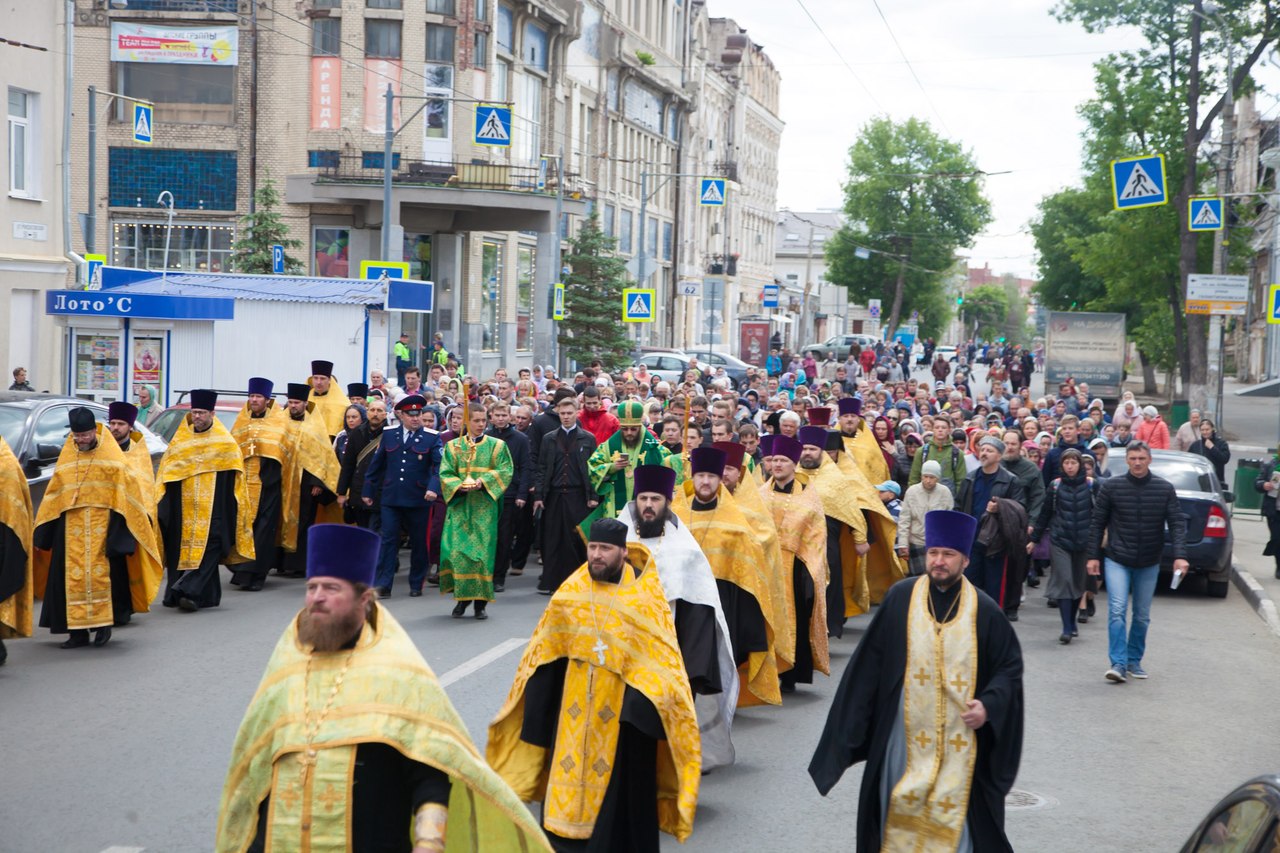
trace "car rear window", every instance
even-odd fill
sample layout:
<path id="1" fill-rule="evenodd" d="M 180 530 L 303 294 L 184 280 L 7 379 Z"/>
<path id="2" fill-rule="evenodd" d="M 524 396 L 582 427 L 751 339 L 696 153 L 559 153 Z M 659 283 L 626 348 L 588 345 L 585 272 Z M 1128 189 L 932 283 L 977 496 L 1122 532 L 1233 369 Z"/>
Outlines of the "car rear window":
<path id="1" fill-rule="evenodd" d="M 1212 475 L 1209 471 L 1180 462 L 1153 460 L 1151 470 L 1153 474 L 1167 480 L 1173 484 L 1176 489 L 1186 491 L 1192 491 L 1211 492 L 1215 490 Z"/>
<path id="2" fill-rule="evenodd" d="M 0 406 L 0 434 L 11 449 L 16 449 L 21 439 L 24 425 L 30 410 L 24 406 Z"/>

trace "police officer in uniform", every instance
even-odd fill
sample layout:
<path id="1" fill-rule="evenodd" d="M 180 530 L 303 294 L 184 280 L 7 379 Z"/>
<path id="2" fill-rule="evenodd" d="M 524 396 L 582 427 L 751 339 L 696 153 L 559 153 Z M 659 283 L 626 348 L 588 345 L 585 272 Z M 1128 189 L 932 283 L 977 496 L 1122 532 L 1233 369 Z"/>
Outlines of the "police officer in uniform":
<path id="1" fill-rule="evenodd" d="M 398 562 L 398 548 L 402 528 L 408 533 L 411 547 L 409 583 L 411 597 L 420 596 L 427 572 L 427 537 L 429 508 L 440 492 L 439 474 L 442 446 L 437 431 L 422 427 L 422 415 L 426 402 L 423 396 L 413 393 L 394 405 L 399 426 L 386 428 L 369 467 L 362 493 L 363 502 L 371 507 L 376 488 L 380 487 L 382 540 L 375 586 L 380 598 L 389 598 Z"/>

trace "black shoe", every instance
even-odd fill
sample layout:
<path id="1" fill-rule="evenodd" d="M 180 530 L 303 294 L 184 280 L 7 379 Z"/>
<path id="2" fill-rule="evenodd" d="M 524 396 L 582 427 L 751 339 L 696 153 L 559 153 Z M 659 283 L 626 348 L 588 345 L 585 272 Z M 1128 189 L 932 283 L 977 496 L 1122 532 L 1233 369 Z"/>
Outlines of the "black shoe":
<path id="1" fill-rule="evenodd" d="M 2 639 L 0 639 L 0 666 L 3 666 L 7 660 L 8 654 L 7 649 Z"/>
<path id="2" fill-rule="evenodd" d="M 488 615 L 483 602 L 478 602 L 475 610 L 474 617 L 477 620 L 482 621 L 487 619 Z"/>
<path id="3" fill-rule="evenodd" d="M 780 692 L 783 694 L 791 694 L 795 693 L 796 689 L 796 685 L 792 683 L 782 683 L 780 686 Z"/>
<path id="4" fill-rule="evenodd" d="M 1047 599 L 1047 605 L 1049 609 L 1057 609 L 1058 605 L 1057 600 L 1053 599 Z"/>
<path id="5" fill-rule="evenodd" d="M 256 578 L 247 585 L 242 587 L 243 591 L 257 592 L 263 590 L 265 585 L 265 579 L 261 578 Z"/>
<path id="6" fill-rule="evenodd" d="M 70 632 L 70 638 L 62 643 L 60 647 L 64 649 L 69 649 L 81 647 L 89 645 L 89 630 L 74 630 Z"/>
<path id="7" fill-rule="evenodd" d="M 1015 622 L 1019 621 L 1019 619 L 1017 611 L 1010 611 L 1005 614 L 1007 618 L 1010 622 Z"/>
<path id="8" fill-rule="evenodd" d="M 540 595 L 548 596 L 552 595 L 552 591 L 539 588 L 536 592 Z"/>
<path id="9" fill-rule="evenodd" d="M 429 573 L 426 578 L 426 584 L 430 586 L 437 587 L 439 586 L 439 577 L 438 573 Z"/>
<path id="10" fill-rule="evenodd" d="M 1085 609 L 1080 609 L 1077 613 L 1077 623 L 1087 623 L 1089 620 L 1089 612 Z"/>
<path id="11" fill-rule="evenodd" d="M 378 598 L 383 599 L 391 597 L 391 589 L 388 587 L 377 587 L 376 589 Z"/>
<path id="12" fill-rule="evenodd" d="M 411 589 L 409 593 L 409 597 L 422 597 L 422 589 Z"/>
<path id="13" fill-rule="evenodd" d="M 495 583 L 493 587 L 495 593 L 505 592 L 505 584 L 501 583 Z"/>
<path id="14" fill-rule="evenodd" d="M 1059 643 L 1065 645 L 1071 643 L 1072 635 L 1063 633 L 1065 634 L 1060 635 Z"/>
<path id="15" fill-rule="evenodd" d="M 452 611 L 453 618 L 459 619 L 464 617 L 470 601 L 460 601 L 455 606 Z"/>
<path id="16" fill-rule="evenodd" d="M 131 620 L 132 614 L 126 614 L 113 620 L 113 624 L 116 628 L 130 624 Z"/>
<path id="17" fill-rule="evenodd" d="M 180 609 L 186 612 L 195 612 L 199 609 L 197 604 L 192 599 L 185 597 L 179 598 L 177 605 Z"/>
<path id="18" fill-rule="evenodd" d="M 1276 568 L 1275 575 L 1276 579 L 1280 579 L 1280 568 Z"/>
<path id="19" fill-rule="evenodd" d="M 93 641 L 94 647 L 101 647 L 106 645 L 112 637 L 112 631 L 111 627 L 103 627 L 96 630 Z"/>
<path id="20" fill-rule="evenodd" d="M 1094 616 L 1096 612 L 1096 608 L 1095 604 L 1094 599 L 1088 599 L 1086 604 L 1086 608 L 1087 614 L 1090 617 Z"/>
<path id="21" fill-rule="evenodd" d="M 1027 586 L 1031 588 L 1037 588 L 1040 586 L 1040 582 L 1038 578 L 1032 577 L 1027 577 L 1026 582 Z"/>

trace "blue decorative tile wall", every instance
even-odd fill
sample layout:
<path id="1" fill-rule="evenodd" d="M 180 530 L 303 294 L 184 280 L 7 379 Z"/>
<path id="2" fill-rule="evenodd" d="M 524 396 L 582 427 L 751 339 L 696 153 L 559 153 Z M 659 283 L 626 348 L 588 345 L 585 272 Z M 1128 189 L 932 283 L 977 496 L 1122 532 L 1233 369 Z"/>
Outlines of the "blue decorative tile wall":
<path id="1" fill-rule="evenodd" d="M 362 154 L 362 169 L 382 169 L 384 160 L 384 152 L 380 151 L 364 151 Z M 393 152 L 392 157 L 392 170 L 400 169 L 400 152 Z"/>
<path id="2" fill-rule="evenodd" d="M 109 204 L 114 207 L 139 207 L 154 208 L 159 193 L 167 189 L 173 194 L 177 210 L 236 210 L 237 155 L 235 151 L 188 150 L 112 147 L 109 152 Z"/>
<path id="3" fill-rule="evenodd" d="M 311 168 L 317 168 L 336 169 L 340 161 L 340 155 L 338 150 L 308 150 L 308 166 Z"/>

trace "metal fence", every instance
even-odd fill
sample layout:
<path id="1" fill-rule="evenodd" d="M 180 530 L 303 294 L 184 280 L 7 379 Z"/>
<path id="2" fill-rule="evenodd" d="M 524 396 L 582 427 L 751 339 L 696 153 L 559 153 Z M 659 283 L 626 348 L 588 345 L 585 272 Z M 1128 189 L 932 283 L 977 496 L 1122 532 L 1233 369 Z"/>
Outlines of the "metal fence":
<path id="1" fill-rule="evenodd" d="M 533 193 L 555 195 L 559 189 L 554 171 L 547 173 L 537 167 L 478 162 L 469 163 L 402 159 L 397 154 L 393 158 L 393 180 L 396 184 Z M 349 154 L 331 155 L 318 167 L 319 178 L 332 181 L 364 183 L 379 183 L 383 181 L 382 156 L 379 151 L 376 156 L 365 154 Z M 582 198 L 586 187 L 576 173 L 566 173 L 564 191 L 567 197 Z"/>

